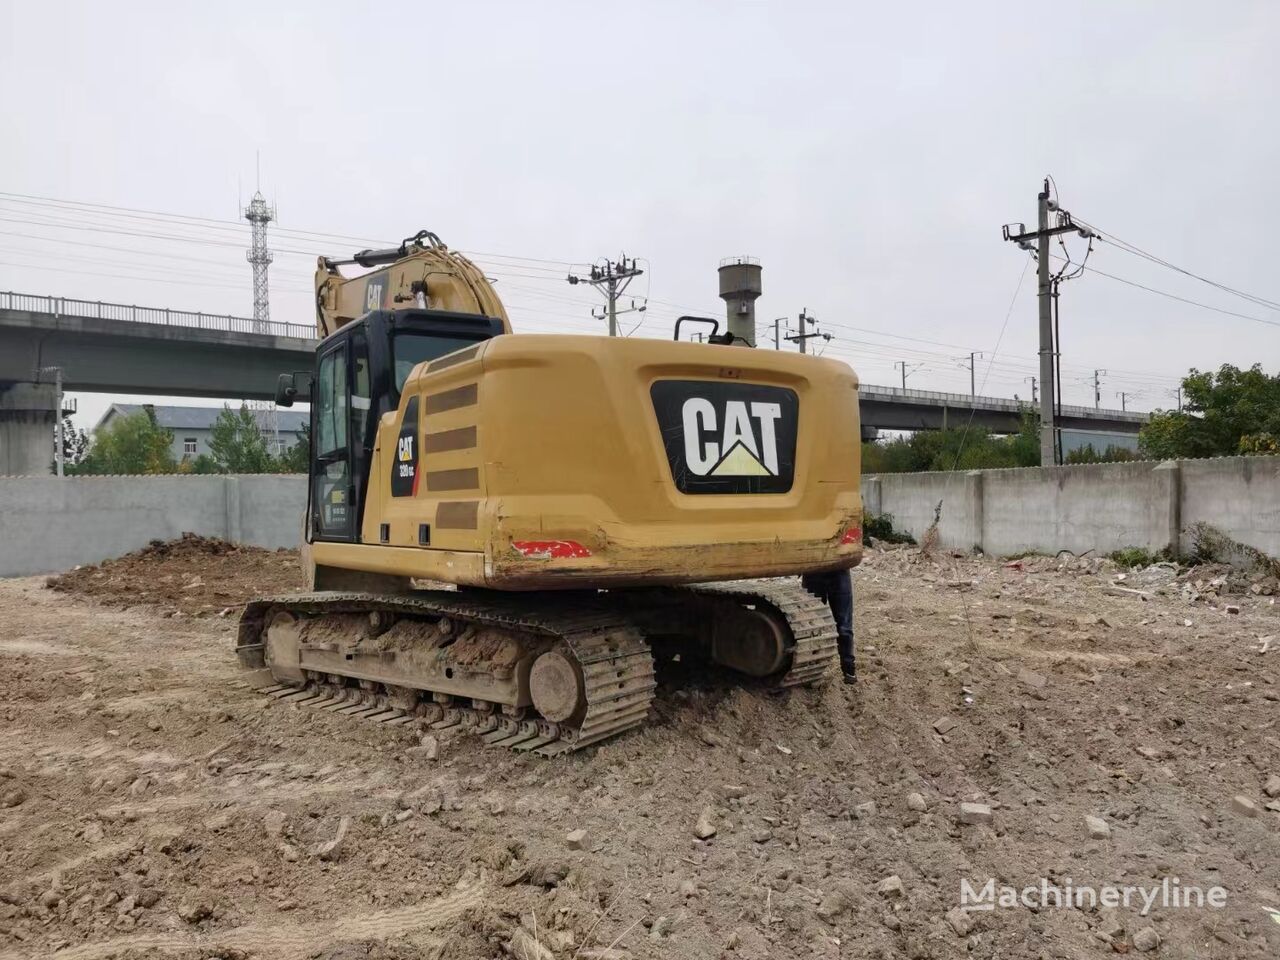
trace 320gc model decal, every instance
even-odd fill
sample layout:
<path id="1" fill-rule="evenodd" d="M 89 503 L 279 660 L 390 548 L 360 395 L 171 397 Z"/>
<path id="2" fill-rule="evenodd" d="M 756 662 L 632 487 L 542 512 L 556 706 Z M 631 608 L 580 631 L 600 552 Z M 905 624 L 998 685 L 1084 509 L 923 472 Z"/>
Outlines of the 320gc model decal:
<path id="1" fill-rule="evenodd" d="M 391 493 L 393 497 L 417 496 L 419 473 L 419 447 L 418 434 L 419 428 L 418 395 L 409 398 L 399 434 L 391 467 Z"/>
<path id="2" fill-rule="evenodd" d="M 796 392 L 785 388 L 752 384 L 677 380 L 664 380 L 652 384 L 651 395 L 675 485 L 682 493 L 784 493 L 790 490 L 794 477 L 798 403 Z"/>

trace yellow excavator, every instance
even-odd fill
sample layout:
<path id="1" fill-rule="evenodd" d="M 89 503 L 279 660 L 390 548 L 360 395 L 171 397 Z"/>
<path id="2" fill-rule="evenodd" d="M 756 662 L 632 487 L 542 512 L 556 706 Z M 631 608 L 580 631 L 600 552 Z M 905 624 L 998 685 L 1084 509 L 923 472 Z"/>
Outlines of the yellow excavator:
<path id="1" fill-rule="evenodd" d="M 302 551 L 310 593 L 252 601 L 241 616 L 236 651 L 256 687 L 277 698 L 388 723 L 468 728 L 495 744 L 554 757 L 644 724 L 654 695 L 654 654 L 729 667 L 779 688 L 817 683 L 836 656 L 831 612 L 800 585 L 799 574 L 852 568 L 862 557 L 857 377 L 842 361 L 735 345 L 712 319 L 710 343 L 674 340 L 515 334 L 492 284 L 476 265 L 425 230 L 392 249 L 363 251 L 344 261 L 320 257 L 316 277 L 318 345 L 314 370 L 282 375 L 276 402 L 309 401 L 311 461 Z M 342 267 L 369 271 L 344 277 Z"/>

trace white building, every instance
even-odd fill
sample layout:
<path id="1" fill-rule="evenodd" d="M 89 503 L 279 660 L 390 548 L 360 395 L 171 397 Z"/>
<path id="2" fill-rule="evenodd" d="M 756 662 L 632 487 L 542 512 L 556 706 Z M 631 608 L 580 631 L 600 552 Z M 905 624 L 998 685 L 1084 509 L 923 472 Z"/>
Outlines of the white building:
<path id="1" fill-rule="evenodd" d="M 94 427 L 95 433 L 117 418 L 140 412 L 149 406 L 153 409 L 158 425 L 173 432 L 172 452 L 175 460 L 194 459 L 202 454 L 209 454 L 209 440 L 213 424 L 224 407 L 170 406 L 116 403 L 111 405 Z M 309 413 L 277 409 L 274 414 L 279 436 L 279 449 L 275 448 L 269 436 L 268 449 L 276 455 L 293 446 L 303 436 L 302 432 L 309 418 Z"/>

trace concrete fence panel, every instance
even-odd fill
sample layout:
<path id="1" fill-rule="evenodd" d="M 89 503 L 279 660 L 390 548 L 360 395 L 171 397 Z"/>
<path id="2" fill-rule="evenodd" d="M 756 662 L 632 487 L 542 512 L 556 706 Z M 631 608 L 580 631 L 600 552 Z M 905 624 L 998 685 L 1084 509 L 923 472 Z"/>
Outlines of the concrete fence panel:
<path id="1" fill-rule="evenodd" d="M 0 576 L 15 576 L 60 571 L 79 564 L 95 563 L 138 549 L 154 539 L 169 540 L 188 532 L 276 548 L 297 546 L 306 492 L 305 476 L 135 476 L 131 477 L 22 477 L 0 478 Z"/>
<path id="2" fill-rule="evenodd" d="M 996 556 L 1032 552 L 1051 554 L 1059 551 L 1108 553 L 1133 546 L 1156 552 L 1168 549 L 1185 554 L 1191 546 L 1187 531 L 1197 521 L 1212 525 L 1228 536 L 1273 556 L 1280 556 L 1280 457 L 1240 457 L 1205 460 L 1119 463 L 947 473 L 885 474 L 862 478 L 872 492 L 866 502 L 867 512 L 893 515 L 896 526 L 919 539 L 932 522 L 935 505 L 942 501 L 939 541 L 944 547 L 962 549 L 980 548 Z"/>
<path id="3" fill-rule="evenodd" d="M 984 471 L 984 527 L 979 543 L 986 552 L 1002 556 L 1026 552 L 1053 552 L 1066 550 L 1079 554 L 1091 550 L 1107 553 L 1133 545 L 1159 551 L 1169 544 L 1169 526 L 1162 518 L 1167 510 L 1167 499 L 1153 502 L 1153 462 Z"/>
<path id="4" fill-rule="evenodd" d="M 979 513 L 981 503 L 980 488 L 975 492 L 975 474 L 959 472 L 938 472 L 910 474 L 878 474 L 880 513 L 892 514 L 896 529 L 907 531 L 918 540 L 933 522 L 940 503 L 939 526 L 939 541 L 942 545 L 968 550 L 982 543 Z"/>
<path id="5" fill-rule="evenodd" d="M 300 543 L 303 518 L 306 506 L 306 477 L 290 475 L 260 475 L 227 478 L 239 487 L 239 530 L 227 532 L 228 539 L 271 549 L 296 546 Z"/>
<path id="6" fill-rule="evenodd" d="M 1272 557 L 1280 557 L 1280 456 L 1264 457 L 1239 457 L 1181 462 L 1182 486 L 1181 513 L 1183 551 L 1190 550 L 1193 544 L 1186 532 L 1197 521 L 1210 524 L 1233 539 L 1262 551 Z"/>

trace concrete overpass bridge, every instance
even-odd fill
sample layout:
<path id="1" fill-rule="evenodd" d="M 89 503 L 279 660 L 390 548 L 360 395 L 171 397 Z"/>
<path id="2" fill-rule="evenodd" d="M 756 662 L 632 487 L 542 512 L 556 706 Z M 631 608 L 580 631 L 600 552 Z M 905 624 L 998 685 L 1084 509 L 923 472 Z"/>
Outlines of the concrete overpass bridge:
<path id="1" fill-rule="evenodd" d="M 997 433 L 1014 433 L 1018 431 L 1023 412 L 1030 404 L 1006 398 L 918 390 L 862 384 L 859 393 L 862 424 L 880 429 L 916 431 L 961 426 L 969 422 Z M 1135 436 L 1149 415 L 1140 412 L 1103 409 L 1063 404 L 1058 426 L 1064 430 Z"/>
<path id="2" fill-rule="evenodd" d="M 72 391 L 273 400 L 279 373 L 313 366 L 314 324 L 260 323 L 242 317 L 0 292 L 0 382 L 31 382 L 40 368 L 61 367 L 64 389 Z"/>
<path id="3" fill-rule="evenodd" d="M 61 369 L 63 390 L 131 394 L 272 400 L 280 372 L 311 368 L 316 343 L 313 324 L 261 323 L 242 317 L 65 298 L 0 292 L 0 475 L 45 473 L 49 465 L 57 405 L 52 368 Z M 879 429 L 907 430 L 936 429 L 972 422 L 996 432 L 1017 432 L 1021 406 L 1014 400 L 863 385 L 861 391 L 862 422 L 867 435 Z M 1063 407 L 1065 428 L 1135 435 L 1146 415 L 1080 407 Z"/>

